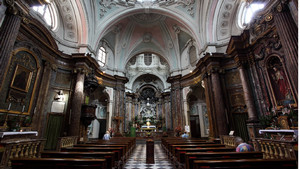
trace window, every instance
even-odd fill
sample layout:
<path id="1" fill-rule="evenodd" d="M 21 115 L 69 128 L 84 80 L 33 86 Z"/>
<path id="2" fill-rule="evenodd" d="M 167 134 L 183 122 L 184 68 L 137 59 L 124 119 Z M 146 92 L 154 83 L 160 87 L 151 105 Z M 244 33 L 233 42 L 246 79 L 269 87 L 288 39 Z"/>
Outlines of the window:
<path id="1" fill-rule="evenodd" d="M 106 51 L 104 47 L 100 47 L 98 53 L 98 59 L 97 57 L 98 61 L 98 62 L 100 66 L 104 66 L 105 65 L 106 55 Z"/>
<path id="2" fill-rule="evenodd" d="M 145 53 L 144 56 L 144 61 L 145 65 L 150 66 L 152 62 L 152 54 L 150 53 Z"/>
<path id="3" fill-rule="evenodd" d="M 238 23 L 239 27 L 244 29 L 246 25 L 250 23 L 251 21 L 251 20 L 256 12 L 264 8 L 265 5 L 263 4 L 255 3 L 248 5 L 245 3 L 247 2 L 243 3 L 240 11 L 238 15 L 239 15 L 239 18 Z"/>
<path id="4" fill-rule="evenodd" d="M 52 31 L 53 30 L 57 28 L 57 20 L 56 11 L 54 7 L 54 4 L 44 4 L 46 5 L 37 6 L 33 6 L 32 9 L 40 15 L 46 23 L 47 25 L 51 26 Z"/>
<path id="5" fill-rule="evenodd" d="M 190 64 L 193 66 L 195 66 L 197 62 L 195 61 L 197 61 L 196 50 L 195 46 L 191 46 L 189 50 L 189 56 Z"/>

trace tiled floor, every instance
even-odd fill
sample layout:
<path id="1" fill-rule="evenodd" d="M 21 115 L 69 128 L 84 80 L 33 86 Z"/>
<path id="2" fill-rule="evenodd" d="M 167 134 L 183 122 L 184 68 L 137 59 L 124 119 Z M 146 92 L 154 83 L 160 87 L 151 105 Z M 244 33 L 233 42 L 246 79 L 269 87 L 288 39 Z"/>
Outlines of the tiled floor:
<path id="1" fill-rule="evenodd" d="M 136 148 L 135 149 L 125 166 L 125 169 L 173 169 L 173 167 L 170 161 L 169 161 L 160 144 L 155 144 L 154 148 L 155 160 L 155 164 L 146 164 L 146 144 L 137 144 Z"/>

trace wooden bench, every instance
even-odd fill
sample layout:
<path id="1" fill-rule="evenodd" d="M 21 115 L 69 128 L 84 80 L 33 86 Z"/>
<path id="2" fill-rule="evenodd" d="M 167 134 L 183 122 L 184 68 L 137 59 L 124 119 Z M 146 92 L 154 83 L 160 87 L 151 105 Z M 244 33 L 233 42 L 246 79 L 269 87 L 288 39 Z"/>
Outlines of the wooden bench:
<path id="1" fill-rule="evenodd" d="M 185 144 L 183 145 L 171 145 L 170 152 L 171 150 L 172 155 L 176 156 L 178 155 L 177 150 L 179 150 L 183 148 L 207 148 L 214 147 L 218 148 L 221 147 L 225 147 L 225 145 L 221 144 Z"/>
<path id="2" fill-rule="evenodd" d="M 107 168 L 105 159 L 84 159 L 64 158 L 15 158 L 11 160 L 12 164 L 12 169 L 105 169 Z"/>
<path id="3" fill-rule="evenodd" d="M 49 151 L 47 152 L 42 152 L 41 155 L 42 158 L 72 158 L 89 159 L 106 159 L 107 163 L 107 167 L 108 169 L 112 169 L 113 167 L 117 167 L 117 164 L 115 164 L 115 157 L 114 159 L 115 153 L 113 152 L 63 152 L 53 151 Z"/>
<path id="4" fill-rule="evenodd" d="M 121 147 L 67 147 L 60 150 L 63 152 L 114 152 L 115 154 L 115 161 L 117 161 L 117 165 L 120 166 L 124 164 L 124 162 L 122 160 L 123 148 Z"/>
<path id="5" fill-rule="evenodd" d="M 277 159 L 233 159 L 227 160 L 229 159 L 225 160 L 194 160 L 193 163 L 193 168 L 196 169 L 206 168 L 213 169 L 217 169 L 215 168 L 222 169 L 235 169 L 237 168 L 242 169 L 240 168 L 247 169 L 297 169 L 297 165 L 296 160 L 288 159 L 281 160 Z"/>
<path id="6" fill-rule="evenodd" d="M 261 152 L 192 152 L 188 153 L 185 153 L 184 158 L 184 159 L 180 159 L 180 163 L 183 163 L 183 161 L 185 158 L 185 165 L 184 165 L 186 169 L 192 169 L 193 167 L 193 161 L 196 160 L 210 160 L 229 159 L 262 159 L 263 157 L 263 153 Z"/>
<path id="7" fill-rule="evenodd" d="M 177 156 L 174 156 L 174 160 L 172 161 L 176 161 L 184 163 L 185 161 L 185 154 L 189 152 L 235 152 L 235 148 L 227 147 L 210 147 L 206 148 L 181 148 L 176 150 L 177 152 Z"/>

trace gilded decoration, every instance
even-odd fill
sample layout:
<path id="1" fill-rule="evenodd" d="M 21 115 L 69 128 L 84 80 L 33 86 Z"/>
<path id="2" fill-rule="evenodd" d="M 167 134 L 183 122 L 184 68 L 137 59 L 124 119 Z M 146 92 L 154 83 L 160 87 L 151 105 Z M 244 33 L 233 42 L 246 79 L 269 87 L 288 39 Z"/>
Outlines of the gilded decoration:
<path id="1" fill-rule="evenodd" d="M 28 115 L 32 109 L 32 105 L 34 98 L 35 90 L 37 82 L 36 78 L 38 77 L 40 68 L 40 64 L 36 55 L 32 52 L 26 48 L 19 48 L 12 52 L 11 60 L 10 65 L 6 73 L 4 82 L 3 87 L 0 93 L 3 97 L 0 98 L 0 112 L 4 112 L 15 113 L 19 114 Z"/>
<path id="2" fill-rule="evenodd" d="M 30 87 L 32 76 L 32 71 L 18 64 L 17 64 L 13 77 L 10 87 L 24 92 L 28 92 L 29 87 Z"/>

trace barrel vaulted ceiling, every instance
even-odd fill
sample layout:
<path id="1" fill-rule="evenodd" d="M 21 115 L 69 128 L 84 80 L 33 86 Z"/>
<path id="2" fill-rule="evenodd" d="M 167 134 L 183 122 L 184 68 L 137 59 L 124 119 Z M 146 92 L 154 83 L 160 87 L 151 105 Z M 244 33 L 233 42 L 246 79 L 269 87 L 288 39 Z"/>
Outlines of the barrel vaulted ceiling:
<path id="1" fill-rule="evenodd" d="M 242 0 L 140 0 L 55 0 L 57 9 L 60 15 L 59 28 L 55 33 L 60 49 L 66 53 L 76 53 L 74 52 L 91 53 L 93 57 L 97 55 L 97 50 L 103 41 L 109 48 L 107 65 L 102 69 L 106 69 L 112 74 L 122 74 L 128 61 L 136 55 L 145 52 L 151 52 L 164 58 L 169 63 L 171 75 L 182 74 L 186 70 L 193 69 L 191 65 L 185 63 L 188 57 L 186 51 L 189 44 L 196 46 L 197 60 L 199 60 L 205 52 L 225 52 L 227 45 L 231 36 L 240 34 L 242 30 L 237 27 L 236 20 L 237 12 Z"/>

